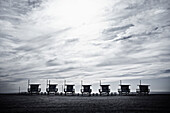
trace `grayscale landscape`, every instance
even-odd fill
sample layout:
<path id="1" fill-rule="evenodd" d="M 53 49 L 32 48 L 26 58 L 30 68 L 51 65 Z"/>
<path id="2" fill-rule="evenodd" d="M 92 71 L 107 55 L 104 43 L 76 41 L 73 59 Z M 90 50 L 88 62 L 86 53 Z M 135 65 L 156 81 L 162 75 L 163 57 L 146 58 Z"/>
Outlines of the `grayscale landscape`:
<path id="1" fill-rule="evenodd" d="M 103 113 L 107 112 L 114 113 L 169 113 L 170 103 L 170 44 L 170 0 L 0 0 L 0 113 L 55 113 L 59 112 L 66 113 L 94 113 Z M 72 96 L 56 95 L 60 93 L 77 94 L 83 94 L 78 96 Z M 106 94 L 103 97 L 102 93 Z"/>

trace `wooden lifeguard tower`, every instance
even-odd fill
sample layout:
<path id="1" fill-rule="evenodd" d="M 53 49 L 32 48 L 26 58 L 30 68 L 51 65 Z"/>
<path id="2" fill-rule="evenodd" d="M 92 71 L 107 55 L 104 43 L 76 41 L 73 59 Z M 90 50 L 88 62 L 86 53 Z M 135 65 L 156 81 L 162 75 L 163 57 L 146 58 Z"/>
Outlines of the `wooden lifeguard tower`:
<path id="1" fill-rule="evenodd" d="M 110 87 L 109 89 L 110 85 L 102 85 L 100 80 L 100 90 L 99 88 L 100 97 L 103 93 L 103 95 L 107 94 L 105 95 L 109 95 L 110 91 Z"/>
<path id="2" fill-rule="evenodd" d="M 75 87 L 74 89 L 75 85 L 73 84 L 66 84 L 66 79 L 64 82 L 64 89 L 65 95 L 69 94 L 74 95 L 75 93 Z"/>
<path id="3" fill-rule="evenodd" d="M 129 95 L 130 91 L 130 90 L 129 86 L 131 85 L 122 85 L 122 81 L 120 79 L 120 86 L 119 84 L 120 88 L 119 90 L 118 88 L 119 95 L 124 95 L 122 94 Z"/>
<path id="4" fill-rule="evenodd" d="M 58 90 L 57 85 L 59 84 L 52 84 L 51 85 L 50 80 L 48 81 L 47 79 L 47 86 L 46 91 L 48 95 L 51 94 L 55 94 L 55 96 Z"/>
<path id="5" fill-rule="evenodd" d="M 40 85 L 42 84 L 30 84 L 30 80 L 28 80 L 28 93 L 31 94 L 39 94 L 41 90 Z"/>
<path id="6" fill-rule="evenodd" d="M 91 85 L 83 85 L 83 81 L 81 81 L 81 90 L 80 90 L 82 94 L 82 96 L 85 94 L 89 95 L 90 96 L 91 96 L 92 88 L 91 90 Z"/>
<path id="7" fill-rule="evenodd" d="M 148 95 L 150 91 L 149 86 L 151 85 L 142 85 L 141 83 L 141 79 L 140 81 L 140 85 L 138 85 L 139 89 L 136 89 L 136 93 L 139 95 Z"/>

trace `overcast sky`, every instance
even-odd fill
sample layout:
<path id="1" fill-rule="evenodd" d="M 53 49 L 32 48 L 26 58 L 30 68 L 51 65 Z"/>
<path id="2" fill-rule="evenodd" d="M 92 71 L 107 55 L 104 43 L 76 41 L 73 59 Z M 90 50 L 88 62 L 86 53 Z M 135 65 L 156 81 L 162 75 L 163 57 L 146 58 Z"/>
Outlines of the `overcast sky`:
<path id="1" fill-rule="evenodd" d="M 62 86 L 63 80 L 66 79 L 68 83 L 73 83 L 80 86 L 80 80 L 83 80 L 85 84 L 93 84 L 97 92 L 99 80 L 102 80 L 102 84 L 111 84 L 112 91 L 117 91 L 118 85 L 118 81 L 122 80 L 131 85 L 134 92 L 140 79 L 146 84 L 151 84 L 151 91 L 170 91 L 169 85 L 170 79 L 170 0 L 45 0 L 40 5 L 36 4 L 36 8 L 28 5 L 27 0 L 11 0 L 11 5 L 9 0 L 1 0 L 0 3 L 0 93 L 7 92 L 16 92 L 20 85 L 22 91 L 26 91 L 27 85 L 27 80 L 30 79 L 32 83 L 41 83 L 44 90 L 45 88 L 46 80 L 50 79 Z M 79 87 L 77 87 L 76 91 L 79 91 Z"/>

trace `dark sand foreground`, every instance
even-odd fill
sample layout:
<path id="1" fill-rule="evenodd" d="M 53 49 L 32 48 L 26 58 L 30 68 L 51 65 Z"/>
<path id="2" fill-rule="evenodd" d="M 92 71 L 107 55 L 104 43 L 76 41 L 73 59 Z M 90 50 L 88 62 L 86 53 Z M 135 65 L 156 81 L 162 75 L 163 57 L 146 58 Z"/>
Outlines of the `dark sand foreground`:
<path id="1" fill-rule="evenodd" d="M 86 97 L 78 96 L 61 96 L 49 95 L 51 96 L 43 95 L 31 95 L 33 96 L 27 95 L 0 95 L 0 104 L 1 108 L 0 112 L 3 113 L 56 113 L 60 112 L 65 113 L 72 113 L 70 112 L 79 113 L 107 113 L 105 112 L 114 113 L 170 113 L 170 95 L 160 95 L 140 96 L 101 96 L 103 97 L 97 96 Z"/>

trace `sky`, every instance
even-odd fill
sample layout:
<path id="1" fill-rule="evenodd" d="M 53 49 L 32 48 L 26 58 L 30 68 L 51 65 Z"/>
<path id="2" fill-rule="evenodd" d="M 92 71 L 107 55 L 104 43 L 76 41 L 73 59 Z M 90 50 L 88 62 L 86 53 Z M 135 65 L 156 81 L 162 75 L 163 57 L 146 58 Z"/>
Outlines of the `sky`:
<path id="1" fill-rule="evenodd" d="M 46 80 L 49 79 L 54 83 L 58 83 L 60 92 L 64 80 L 66 80 L 68 84 L 73 82 L 76 86 L 76 91 L 79 92 L 80 82 L 82 79 L 84 84 L 92 84 L 94 92 L 97 92 L 99 87 L 99 81 L 102 80 L 102 84 L 111 84 L 111 92 L 117 92 L 119 80 L 122 80 L 124 84 L 130 84 L 133 92 L 135 91 L 141 79 L 143 84 L 149 84 L 152 91 L 163 91 L 170 92 L 170 31 L 170 0 L 86 0 L 44 0 L 40 3 L 29 5 L 27 0 L 1 0 L 0 3 L 0 93 L 17 92 L 19 86 L 22 92 L 27 91 L 27 82 L 29 78 L 32 83 L 40 83 L 43 91 L 45 91 L 46 84 Z"/>

